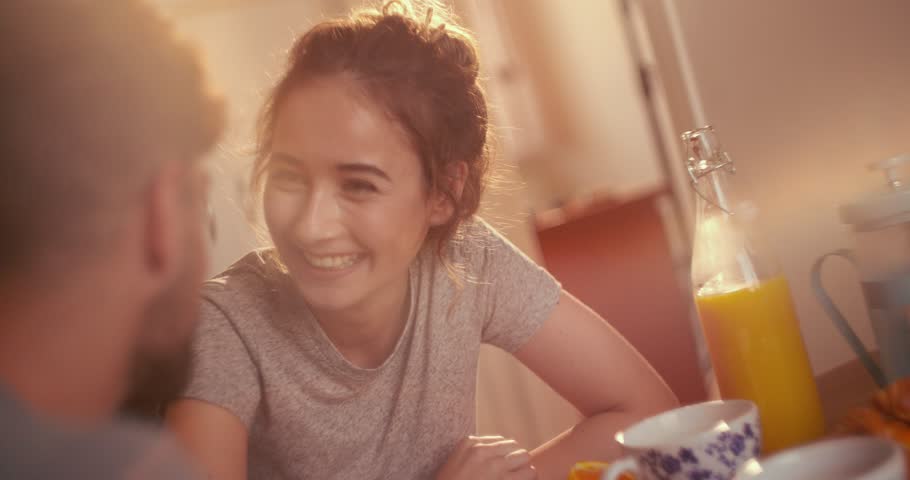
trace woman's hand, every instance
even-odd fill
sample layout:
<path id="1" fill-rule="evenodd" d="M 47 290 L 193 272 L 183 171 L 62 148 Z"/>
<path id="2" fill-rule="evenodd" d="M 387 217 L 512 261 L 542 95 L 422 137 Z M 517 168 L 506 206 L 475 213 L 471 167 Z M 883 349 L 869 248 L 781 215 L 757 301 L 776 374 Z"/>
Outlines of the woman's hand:
<path id="1" fill-rule="evenodd" d="M 535 480 L 537 476 L 536 471 L 530 463 L 530 456 L 528 451 L 522 448 L 513 440 L 497 436 L 470 436 L 462 440 L 443 466 L 437 473 L 436 480 Z"/>

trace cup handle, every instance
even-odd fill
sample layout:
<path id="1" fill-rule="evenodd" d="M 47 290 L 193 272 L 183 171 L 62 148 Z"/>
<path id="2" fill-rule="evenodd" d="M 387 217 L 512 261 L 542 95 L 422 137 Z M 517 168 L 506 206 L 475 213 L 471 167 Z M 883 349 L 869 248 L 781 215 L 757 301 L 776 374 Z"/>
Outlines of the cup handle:
<path id="1" fill-rule="evenodd" d="M 825 254 L 816 260 L 811 269 L 811 284 L 817 299 L 836 327 L 859 358 L 869 373 L 880 387 L 885 387 L 887 383 L 884 373 L 874 361 L 863 344 L 825 290 L 822 284 L 821 273 L 822 266 L 827 259 L 833 256 L 844 258 L 856 267 L 856 260 L 851 250 L 841 249 Z"/>
<path id="2" fill-rule="evenodd" d="M 611 463 L 607 470 L 603 473 L 600 480 L 619 480 L 623 474 L 630 473 L 635 474 L 636 478 L 640 478 L 638 465 L 636 461 L 633 457 L 624 457 Z"/>

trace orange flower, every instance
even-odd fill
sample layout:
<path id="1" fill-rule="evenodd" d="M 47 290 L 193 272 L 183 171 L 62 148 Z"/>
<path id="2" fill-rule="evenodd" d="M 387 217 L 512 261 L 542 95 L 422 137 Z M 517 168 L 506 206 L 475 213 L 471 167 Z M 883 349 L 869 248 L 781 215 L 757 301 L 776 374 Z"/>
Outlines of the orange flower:
<path id="1" fill-rule="evenodd" d="M 570 472 L 567 480 L 600 480 L 603 473 L 608 468 L 609 464 L 605 462 L 589 461 L 576 463 Z M 622 474 L 619 478 L 622 480 L 634 480 L 634 477 L 628 474 Z"/>

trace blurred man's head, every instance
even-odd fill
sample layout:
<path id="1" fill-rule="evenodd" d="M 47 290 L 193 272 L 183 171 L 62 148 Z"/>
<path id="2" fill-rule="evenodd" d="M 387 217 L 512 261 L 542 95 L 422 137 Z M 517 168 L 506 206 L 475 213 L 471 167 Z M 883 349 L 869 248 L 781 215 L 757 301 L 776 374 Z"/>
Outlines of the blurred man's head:
<path id="1" fill-rule="evenodd" d="M 179 389 L 196 314 L 197 289 L 206 268 L 206 177 L 200 160 L 214 145 L 224 123 L 223 103 L 207 90 L 203 71 L 193 51 L 175 39 L 171 26 L 139 0 L 4 0 L 0 5 L 0 154 L 2 158 L 0 197 L 0 288 L 42 292 L 22 300 L 30 301 L 79 287 L 73 283 L 99 278 L 86 303 L 96 302 L 99 314 L 117 311 L 127 315 L 116 324 L 98 321 L 98 335 L 127 341 L 132 388 L 142 390 L 150 383 L 164 389 Z M 2 318 L 0 328 L 22 329 L 15 318 Z M 61 326 L 70 318 L 53 319 Z"/>

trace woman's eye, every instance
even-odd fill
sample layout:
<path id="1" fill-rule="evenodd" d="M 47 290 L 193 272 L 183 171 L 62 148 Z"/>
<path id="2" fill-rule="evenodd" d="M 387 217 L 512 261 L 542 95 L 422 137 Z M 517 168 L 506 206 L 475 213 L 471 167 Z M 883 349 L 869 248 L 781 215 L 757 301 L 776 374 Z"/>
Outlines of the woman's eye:
<path id="1" fill-rule="evenodd" d="M 378 191 L 375 185 L 367 181 L 361 180 L 349 180 L 344 183 L 344 187 L 345 191 L 350 193 L 363 195 L 366 194 L 377 193 Z"/>
<path id="2" fill-rule="evenodd" d="M 278 170 L 271 172 L 270 176 L 272 180 L 284 183 L 300 183 L 303 181 L 303 177 L 300 173 L 290 170 Z"/>

